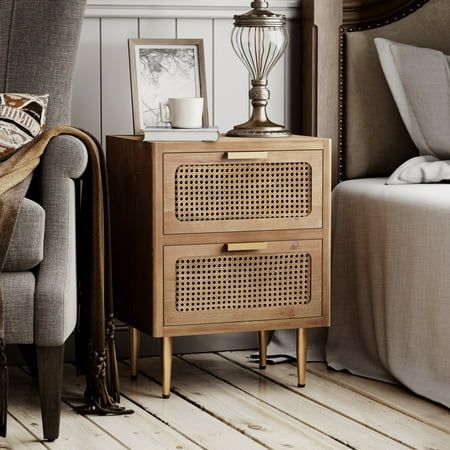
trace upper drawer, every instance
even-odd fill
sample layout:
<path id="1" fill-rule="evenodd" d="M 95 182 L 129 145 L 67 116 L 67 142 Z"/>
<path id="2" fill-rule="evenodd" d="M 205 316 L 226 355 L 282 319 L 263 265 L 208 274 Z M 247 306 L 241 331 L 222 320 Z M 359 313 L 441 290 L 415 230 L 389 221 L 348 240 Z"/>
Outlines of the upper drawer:
<path id="1" fill-rule="evenodd" d="M 322 150 L 304 151 L 230 152 L 164 154 L 164 233 L 168 234 L 265 230 L 311 228 L 322 228 Z"/>

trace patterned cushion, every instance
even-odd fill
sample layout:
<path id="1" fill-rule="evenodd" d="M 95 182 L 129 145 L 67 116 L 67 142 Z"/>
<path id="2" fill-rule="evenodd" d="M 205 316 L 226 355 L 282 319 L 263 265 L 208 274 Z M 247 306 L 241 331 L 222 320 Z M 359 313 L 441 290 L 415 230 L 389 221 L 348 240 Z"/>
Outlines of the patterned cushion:
<path id="1" fill-rule="evenodd" d="M 48 95 L 39 96 L 26 94 L 6 94 L 0 94 L 0 160 L 5 159 L 17 149 L 30 142 L 41 133 L 45 123 L 48 100 Z"/>

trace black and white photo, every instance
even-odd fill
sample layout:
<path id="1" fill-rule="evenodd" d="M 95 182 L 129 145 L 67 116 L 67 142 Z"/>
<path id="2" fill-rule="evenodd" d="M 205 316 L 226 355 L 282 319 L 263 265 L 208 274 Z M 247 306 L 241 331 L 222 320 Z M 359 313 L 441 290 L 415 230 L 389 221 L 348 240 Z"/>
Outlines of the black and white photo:
<path id="1" fill-rule="evenodd" d="M 131 77 L 133 98 L 133 114 L 135 134 L 142 134 L 145 127 L 154 127 L 162 124 L 160 114 L 160 104 L 166 102 L 170 98 L 193 97 L 201 97 L 206 98 L 206 87 L 203 44 L 202 40 L 196 39 L 129 39 Z M 208 120 L 205 100 L 205 106 L 203 116 L 203 125 L 208 127 Z"/>

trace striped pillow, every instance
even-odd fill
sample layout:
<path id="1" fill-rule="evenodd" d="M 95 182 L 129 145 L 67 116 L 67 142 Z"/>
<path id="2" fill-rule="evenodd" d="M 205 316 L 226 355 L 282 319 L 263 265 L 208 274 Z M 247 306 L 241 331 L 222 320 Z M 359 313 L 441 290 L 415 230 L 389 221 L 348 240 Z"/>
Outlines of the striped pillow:
<path id="1" fill-rule="evenodd" d="M 45 122 L 49 95 L 9 94 L 0 94 L 0 160 L 7 158 L 19 148 L 30 142 L 42 132 Z"/>

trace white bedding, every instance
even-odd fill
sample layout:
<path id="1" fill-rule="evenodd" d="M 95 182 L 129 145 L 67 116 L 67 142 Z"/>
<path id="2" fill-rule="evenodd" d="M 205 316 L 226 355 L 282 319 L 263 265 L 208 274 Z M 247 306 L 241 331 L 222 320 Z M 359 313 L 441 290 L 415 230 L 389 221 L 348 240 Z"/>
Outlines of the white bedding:
<path id="1" fill-rule="evenodd" d="M 450 180 L 450 160 L 442 160 L 430 155 L 425 156 L 420 156 L 410 159 L 397 168 L 387 180 L 386 184 L 390 185 L 432 183 Z"/>
<path id="2" fill-rule="evenodd" d="M 385 185 L 385 178 L 346 181 L 338 185 L 333 192 L 332 251 L 332 325 L 329 331 L 326 353 L 328 364 L 337 369 L 346 369 L 356 374 L 391 382 L 399 381 L 419 394 L 450 407 L 450 281 L 450 184 L 426 184 L 395 186 Z"/>

